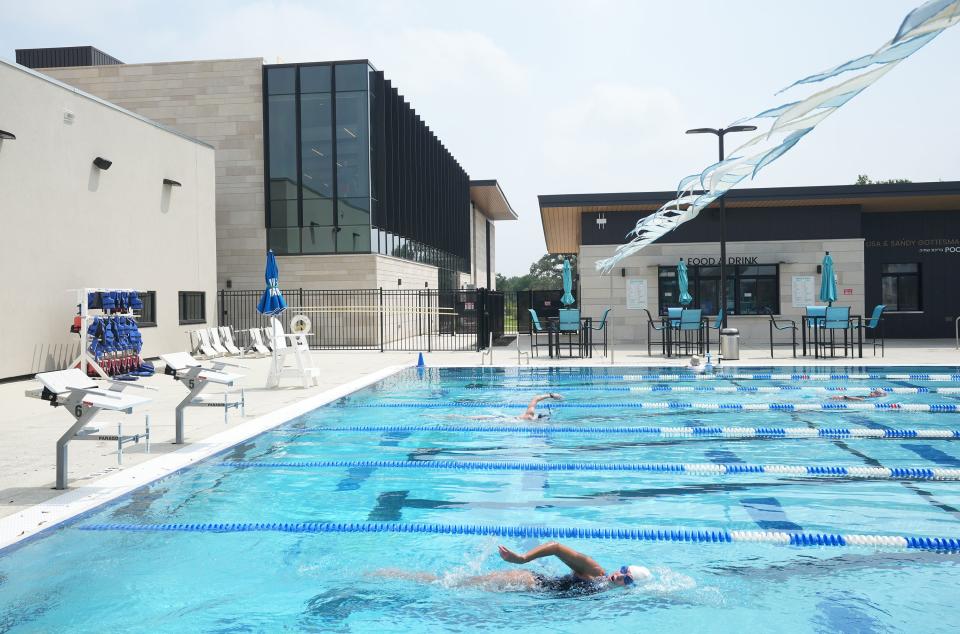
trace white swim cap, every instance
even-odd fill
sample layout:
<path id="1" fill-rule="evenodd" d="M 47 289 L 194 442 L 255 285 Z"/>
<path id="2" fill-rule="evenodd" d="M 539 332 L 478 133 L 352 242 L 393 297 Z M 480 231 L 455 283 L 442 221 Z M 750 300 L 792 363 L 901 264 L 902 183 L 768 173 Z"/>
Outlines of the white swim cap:
<path id="1" fill-rule="evenodd" d="M 635 583 L 645 582 L 651 580 L 653 576 L 649 569 L 643 566 L 633 565 L 628 565 L 627 570 L 628 574 L 633 578 Z"/>

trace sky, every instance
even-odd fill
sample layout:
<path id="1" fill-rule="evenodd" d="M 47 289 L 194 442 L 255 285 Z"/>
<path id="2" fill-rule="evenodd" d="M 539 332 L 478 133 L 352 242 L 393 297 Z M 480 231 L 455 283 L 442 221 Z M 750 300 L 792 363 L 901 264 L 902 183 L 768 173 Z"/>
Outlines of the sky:
<path id="1" fill-rule="evenodd" d="M 674 190 L 681 177 L 700 171 L 716 159 L 715 137 L 683 134 L 690 127 L 719 127 L 787 100 L 773 94 L 802 77 L 876 50 L 893 36 L 903 17 L 922 0 L 723 0 L 652 1 L 644 0 L 382 1 L 352 0 L 344 2 L 209 0 L 150 2 L 130 0 L 85 2 L 0 0 L 5 25 L 0 36 L 0 57 L 13 61 L 15 48 L 93 45 L 127 63 L 262 56 L 266 63 L 365 58 L 384 71 L 473 179 L 497 179 L 520 220 L 497 223 L 496 267 L 505 276 L 523 274 L 545 251 L 537 195 Z M 758 187 L 852 184 L 861 173 L 874 179 L 905 178 L 915 181 L 960 180 L 960 86 L 955 63 L 960 57 L 960 28 L 949 29 L 829 118 L 792 150 L 745 186 Z"/>

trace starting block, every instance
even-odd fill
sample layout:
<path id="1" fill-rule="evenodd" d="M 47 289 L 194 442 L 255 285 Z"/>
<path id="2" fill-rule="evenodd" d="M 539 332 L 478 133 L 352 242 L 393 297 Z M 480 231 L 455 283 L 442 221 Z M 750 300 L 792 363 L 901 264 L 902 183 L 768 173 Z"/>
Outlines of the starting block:
<path id="1" fill-rule="evenodd" d="M 232 389 L 244 376 L 222 372 L 225 367 L 244 367 L 220 361 L 212 361 L 213 368 L 207 368 L 185 351 L 160 355 L 160 359 L 165 363 L 164 372 L 183 384 L 189 390 L 189 394 L 176 408 L 176 431 L 175 444 L 182 444 L 184 440 L 184 411 L 186 407 L 222 407 L 224 411 L 224 422 L 228 423 L 228 410 L 234 408 L 240 408 L 241 416 L 245 416 L 245 392 L 240 390 L 239 398 L 231 396 L 229 390 L 221 396 L 215 395 L 199 395 L 205 387 L 212 384 L 219 384 Z"/>

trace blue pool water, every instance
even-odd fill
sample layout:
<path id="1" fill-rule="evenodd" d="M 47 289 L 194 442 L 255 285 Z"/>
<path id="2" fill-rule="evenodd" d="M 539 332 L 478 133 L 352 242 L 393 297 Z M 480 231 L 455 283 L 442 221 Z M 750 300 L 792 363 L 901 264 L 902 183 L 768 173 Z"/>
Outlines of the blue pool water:
<path id="1" fill-rule="evenodd" d="M 467 576 L 512 568 L 497 557 L 497 544 L 527 550 L 541 540 L 522 536 L 348 531 L 344 525 L 576 528 L 585 531 L 671 529 L 960 537 L 960 481 L 874 480 L 751 473 L 708 475 L 674 472 L 598 470 L 598 465 L 667 464 L 756 464 L 960 468 L 960 439 L 730 438 L 713 435 L 659 436 L 615 432 L 625 426 L 916 429 L 960 429 L 960 414 L 904 411 L 721 411 L 680 408 L 652 410 L 623 407 L 626 403 L 821 403 L 835 393 L 806 388 L 931 388 L 929 393 L 890 393 L 869 403 L 960 404 L 959 380 L 898 379 L 649 381 L 624 377 L 657 373 L 655 368 L 568 370 L 410 369 L 147 487 L 39 538 L 0 553 L 0 631 L 28 632 L 483 631 L 539 632 L 645 631 L 953 632 L 959 622 L 960 555 L 937 551 L 573 538 L 562 540 L 610 569 L 639 562 L 655 572 L 652 583 L 575 598 L 524 592 L 493 593 L 456 585 Z M 567 407 L 540 408 L 550 419 L 519 423 L 517 405 L 542 392 L 562 392 Z M 802 387 L 781 392 L 630 392 L 622 388 L 695 386 Z M 401 467 L 408 462 L 522 463 L 511 469 Z M 435 573 L 440 581 L 425 583 L 392 577 L 384 568 Z M 869 373 L 960 373 L 952 368 L 870 368 Z M 565 571 L 556 560 L 538 560 L 527 568 L 551 576 Z M 803 368 L 799 372 L 868 372 L 862 368 Z M 255 524 L 284 525 L 290 530 L 230 530 Z M 578 471 L 538 469 L 535 465 L 589 465 Z M 370 461 L 399 461 L 388 467 L 369 466 Z M 204 530 L 152 530 L 160 525 Z M 316 530 L 330 522 L 344 530 Z"/>

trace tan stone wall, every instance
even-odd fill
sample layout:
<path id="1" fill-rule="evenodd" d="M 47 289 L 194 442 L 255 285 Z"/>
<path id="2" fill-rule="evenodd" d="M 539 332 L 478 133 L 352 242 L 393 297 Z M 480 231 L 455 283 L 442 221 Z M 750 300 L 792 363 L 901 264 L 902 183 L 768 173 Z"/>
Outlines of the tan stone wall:
<path id="1" fill-rule="evenodd" d="M 439 277 L 437 267 L 410 261 L 404 259 L 381 255 L 373 255 L 377 262 L 377 280 L 376 287 L 381 287 L 386 290 L 421 290 L 425 288 L 438 289 Z M 398 285 L 398 279 L 403 282 Z"/>
<path id="2" fill-rule="evenodd" d="M 627 310 L 626 305 L 626 277 L 647 279 L 649 311 L 656 317 L 658 310 L 658 266 L 676 265 L 680 257 L 719 257 L 718 243 L 689 243 L 685 244 L 654 244 L 621 262 L 607 275 L 600 274 L 595 267 L 595 262 L 613 254 L 615 245 L 583 245 L 580 252 L 581 294 L 580 300 L 585 314 L 598 317 L 606 307 L 612 307 L 613 336 L 618 343 L 646 344 L 647 318 L 643 310 Z M 820 279 L 815 267 L 822 262 L 825 250 L 831 252 L 838 277 L 838 306 L 851 306 L 851 314 L 864 314 L 864 245 L 861 239 L 764 242 L 731 242 L 727 244 L 727 257 L 756 256 L 759 264 L 780 264 L 780 303 L 782 316 L 798 320 L 804 309 L 792 307 L 792 276 L 797 275 L 814 275 L 818 286 Z M 736 315 L 728 317 L 728 325 L 739 329 L 743 343 L 765 345 L 769 340 L 768 316 Z M 844 288 L 853 289 L 853 295 L 841 295 Z M 625 269 L 626 276 L 621 276 L 621 268 Z M 711 332 L 711 337 L 716 338 L 716 332 Z"/>
<path id="3" fill-rule="evenodd" d="M 216 166 L 217 284 L 222 289 L 230 279 L 234 289 L 257 288 L 263 285 L 262 271 L 266 239 L 264 226 L 263 153 L 262 58 L 237 59 L 43 69 L 43 73 L 214 146 Z"/>

